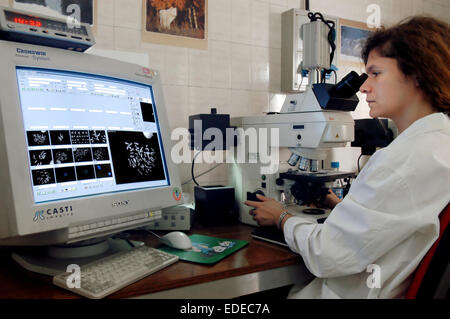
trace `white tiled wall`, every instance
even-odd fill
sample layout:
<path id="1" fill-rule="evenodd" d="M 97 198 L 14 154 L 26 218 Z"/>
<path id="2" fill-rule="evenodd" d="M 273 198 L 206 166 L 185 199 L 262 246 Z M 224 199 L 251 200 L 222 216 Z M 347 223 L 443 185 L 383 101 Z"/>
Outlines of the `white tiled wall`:
<path id="1" fill-rule="evenodd" d="M 447 0 L 347 0 L 341 1 L 319 0 L 310 0 L 310 9 L 313 11 L 320 11 L 347 19 L 365 22 L 367 16 L 366 9 L 369 4 L 378 4 L 381 9 L 381 23 L 385 25 L 389 25 L 411 15 L 422 14 L 428 14 L 447 21 L 450 21 L 450 2 Z"/>
<path id="2" fill-rule="evenodd" d="M 291 8 L 303 8 L 304 0 L 208 0 L 208 50 L 200 50 L 155 44 L 141 41 L 142 15 L 142 0 L 98 0 L 96 46 L 101 49 L 146 53 L 149 57 L 149 66 L 159 70 L 162 78 L 166 104 L 170 115 L 169 121 L 172 128 L 183 126 L 187 127 L 188 115 L 209 112 L 210 107 L 216 107 L 219 113 L 228 113 L 234 116 L 259 114 L 263 112 L 279 110 L 286 96 L 280 91 L 281 84 L 281 13 Z M 389 25 L 409 15 L 425 13 L 450 21 L 450 1 L 444 0 L 310 0 L 310 10 L 343 18 L 365 22 L 367 14 L 366 9 L 369 4 L 378 4 L 381 9 L 381 22 L 385 25 Z M 336 151 L 331 154 L 342 161 L 344 168 L 355 169 L 354 153 L 358 151 L 345 149 Z M 198 180 L 204 183 L 226 182 L 226 174 L 224 169 L 218 169 Z M 362 102 L 354 114 L 355 118 L 368 117 L 368 107 Z M 183 180 L 189 179 L 190 173 L 190 165 L 180 165 L 180 170 Z M 340 69 L 339 78 L 346 74 L 349 70 Z M 8 5 L 10 0 L 0 0 L 0 5 Z M 197 171 L 201 171 L 209 166 L 200 164 Z"/>

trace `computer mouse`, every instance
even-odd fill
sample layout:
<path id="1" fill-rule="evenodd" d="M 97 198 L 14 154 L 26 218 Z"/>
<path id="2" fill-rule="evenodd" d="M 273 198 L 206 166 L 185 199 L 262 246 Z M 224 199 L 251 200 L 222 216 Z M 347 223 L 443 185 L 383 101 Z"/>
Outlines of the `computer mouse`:
<path id="1" fill-rule="evenodd" d="M 192 248 L 192 243 L 190 239 L 185 233 L 178 231 L 174 231 L 160 237 L 159 240 L 164 244 L 172 248 L 184 250 Z"/>

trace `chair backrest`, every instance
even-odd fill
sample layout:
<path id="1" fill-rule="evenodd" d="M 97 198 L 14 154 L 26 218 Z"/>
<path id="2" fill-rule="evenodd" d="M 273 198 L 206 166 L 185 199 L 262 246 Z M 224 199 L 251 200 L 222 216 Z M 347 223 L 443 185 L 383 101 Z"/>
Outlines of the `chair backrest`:
<path id="1" fill-rule="evenodd" d="M 424 298 L 433 298 L 436 289 L 449 264 L 450 227 L 447 227 L 450 219 L 450 205 L 449 203 L 439 216 L 440 222 L 440 233 L 438 238 L 421 261 L 413 276 L 412 282 L 405 296 L 407 299 Z"/>

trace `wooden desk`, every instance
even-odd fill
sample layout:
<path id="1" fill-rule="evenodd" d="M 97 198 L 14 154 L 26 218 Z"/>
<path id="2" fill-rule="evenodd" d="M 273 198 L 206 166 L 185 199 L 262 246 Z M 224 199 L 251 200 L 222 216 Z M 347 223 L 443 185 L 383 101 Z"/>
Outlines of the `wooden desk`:
<path id="1" fill-rule="evenodd" d="M 250 234 L 253 227 L 241 224 L 231 226 L 209 227 L 194 227 L 188 234 L 201 234 L 225 238 L 245 240 L 249 241 L 249 245 L 213 265 L 204 265 L 180 261 L 112 294 L 107 298 L 230 298 L 304 281 L 310 280 L 311 276 L 306 269 L 300 256 L 293 253 L 287 248 L 251 238 Z M 0 299 L 9 298 L 58 298 L 62 299 L 81 298 L 80 296 L 53 285 L 50 277 L 27 272 L 14 263 L 6 252 L 1 252 L 0 257 Z M 158 247 L 158 242 L 154 237 L 142 231 L 133 231 L 130 239 L 143 241 L 151 247 Z"/>

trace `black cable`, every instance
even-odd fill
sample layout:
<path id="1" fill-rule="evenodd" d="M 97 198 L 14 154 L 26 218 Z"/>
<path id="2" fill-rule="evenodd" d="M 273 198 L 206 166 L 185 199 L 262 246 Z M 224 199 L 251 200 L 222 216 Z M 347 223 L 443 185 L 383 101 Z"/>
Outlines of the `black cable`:
<path id="1" fill-rule="evenodd" d="M 198 178 L 206 174 L 215 169 L 225 163 L 220 163 L 211 168 L 197 175 L 196 178 Z M 192 178 L 182 183 L 182 187 L 183 186 L 188 183 L 192 180 Z"/>
<path id="2" fill-rule="evenodd" d="M 330 29 L 330 30 L 328 34 L 328 40 L 330 44 L 332 50 L 330 54 L 330 65 L 331 65 L 334 58 L 334 54 L 336 49 L 336 46 L 333 39 L 334 27 L 334 22 L 330 20 L 328 21 L 333 23 L 333 25 L 331 28 L 329 25 Z"/>
<path id="3" fill-rule="evenodd" d="M 326 83 L 326 74 L 334 73 L 335 84 L 337 84 L 337 74 L 335 70 L 329 69 L 331 70 L 322 70 L 321 72 L 322 76 L 322 80 L 321 83 Z"/>
<path id="4" fill-rule="evenodd" d="M 357 162 L 358 170 L 358 174 L 361 170 L 360 169 L 360 162 L 359 164 L 360 160 L 360 159 L 363 155 L 364 154 L 360 154 L 360 156 L 358 158 Z"/>
<path id="5" fill-rule="evenodd" d="M 197 186 L 200 186 L 198 182 L 196 181 L 194 173 L 194 166 L 196 157 L 201 153 L 201 150 L 199 150 L 199 151 L 193 158 L 191 169 L 191 171 L 192 179 Z"/>
<path id="6" fill-rule="evenodd" d="M 335 25 L 334 21 L 330 20 L 325 20 L 322 14 L 318 12 L 314 13 L 310 12 L 309 11 L 308 16 L 309 17 L 311 22 L 315 21 L 320 20 L 326 24 L 329 28 L 328 37 L 327 37 L 331 48 L 330 59 L 330 65 L 331 65 L 334 58 L 334 55 L 336 48 L 333 38 L 335 34 Z M 327 69 L 329 70 L 326 70 L 326 73 L 331 73 L 331 69 Z"/>

